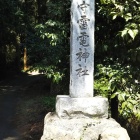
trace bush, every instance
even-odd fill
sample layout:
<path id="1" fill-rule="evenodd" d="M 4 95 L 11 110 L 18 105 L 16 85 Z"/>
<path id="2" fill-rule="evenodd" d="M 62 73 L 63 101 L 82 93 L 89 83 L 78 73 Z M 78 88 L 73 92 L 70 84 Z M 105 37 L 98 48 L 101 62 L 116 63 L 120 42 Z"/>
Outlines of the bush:
<path id="1" fill-rule="evenodd" d="M 140 125 L 140 91 L 140 87 L 139 85 L 140 83 L 139 68 L 135 68 L 130 65 L 123 65 L 118 62 L 113 63 L 115 64 L 109 65 L 110 63 L 105 65 L 99 64 L 97 65 L 95 75 L 94 89 L 96 95 L 101 95 L 108 98 L 110 100 L 109 101 L 113 98 L 117 97 L 119 102 L 118 106 L 119 112 L 119 117 L 122 122 L 124 121 L 128 128 L 136 132 L 139 129 Z"/>

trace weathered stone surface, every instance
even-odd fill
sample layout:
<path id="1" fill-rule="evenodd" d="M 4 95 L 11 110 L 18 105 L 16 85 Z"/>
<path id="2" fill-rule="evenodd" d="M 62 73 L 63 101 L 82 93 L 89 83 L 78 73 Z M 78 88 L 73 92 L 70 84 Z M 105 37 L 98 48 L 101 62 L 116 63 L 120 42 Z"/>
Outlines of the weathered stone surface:
<path id="1" fill-rule="evenodd" d="M 94 2 L 95 4 L 94 0 L 71 0 L 71 32 L 70 51 L 71 49 L 70 58 L 70 96 L 74 98 L 93 97 L 93 81 L 94 57 Z"/>
<path id="2" fill-rule="evenodd" d="M 95 117 L 104 118 L 108 118 L 108 99 L 106 98 L 101 97 L 83 98 L 71 98 L 70 96 L 64 95 L 58 95 L 56 99 L 56 114 L 61 118 L 91 118 Z"/>
<path id="3" fill-rule="evenodd" d="M 114 129 L 110 128 L 108 129 L 106 129 L 102 134 L 102 139 L 100 140 L 126 140 L 126 137 L 128 140 L 128 135 L 126 130 L 123 128 L 112 128 Z"/>
<path id="4" fill-rule="evenodd" d="M 117 122 L 112 119 L 104 119 L 106 118 L 100 119 L 96 118 L 92 119 L 91 118 L 85 119 L 86 118 L 76 119 L 66 119 L 58 118 L 56 114 L 54 113 L 48 113 L 45 118 L 45 122 L 43 135 L 41 139 L 42 140 L 130 140 L 130 139 L 125 129 L 122 128 Z"/>

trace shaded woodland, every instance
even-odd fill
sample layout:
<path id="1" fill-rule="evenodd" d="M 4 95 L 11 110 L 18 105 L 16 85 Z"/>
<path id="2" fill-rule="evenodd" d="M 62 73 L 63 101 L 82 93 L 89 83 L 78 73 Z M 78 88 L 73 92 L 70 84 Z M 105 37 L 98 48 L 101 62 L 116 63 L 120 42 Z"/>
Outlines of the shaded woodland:
<path id="1" fill-rule="evenodd" d="M 22 72 L 37 70 L 44 73 L 49 80 L 58 88 L 61 94 L 65 94 L 68 92 L 69 84 L 69 76 L 70 34 L 70 0 L 5 0 L 0 0 L 0 74 L 0 81 L 7 77 Z M 95 95 L 101 95 L 106 97 L 109 99 L 111 116 L 128 129 L 132 136 L 135 134 L 139 137 L 140 129 L 140 67 L 140 13 L 140 2 L 137 0 L 95 0 L 95 49 L 94 92 Z"/>

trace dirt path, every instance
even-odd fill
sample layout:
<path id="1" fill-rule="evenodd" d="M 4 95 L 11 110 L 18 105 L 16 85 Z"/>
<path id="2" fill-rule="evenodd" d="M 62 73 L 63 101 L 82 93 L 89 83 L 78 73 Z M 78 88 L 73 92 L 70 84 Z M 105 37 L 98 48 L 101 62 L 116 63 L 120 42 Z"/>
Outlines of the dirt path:
<path id="1" fill-rule="evenodd" d="M 15 114 L 15 110 L 17 101 L 18 99 L 16 95 L 16 94 L 11 93 L 9 92 L 8 94 L 2 95 L 0 97 L 1 100 L 0 105 L 0 140 L 17 140 L 19 138 L 19 134 L 16 129 L 13 123 L 12 122 L 13 118 Z"/>
<path id="2" fill-rule="evenodd" d="M 9 79 L 2 81 L 0 81 L 0 140 L 21 140 L 20 138 L 20 134 L 16 128 L 16 127 L 13 122 L 13 119 L 15 122 L 15 116 L 17 104 L 20 99 L 21 101 L 21 96 L 23 92 L 29 84 L 35 80 L 37 80 L 40 76 L 41 75 L 36 76 L 26 75 L 28 74 L 22 75 L 24 74 L 16 76 L 15 76 Z"/>

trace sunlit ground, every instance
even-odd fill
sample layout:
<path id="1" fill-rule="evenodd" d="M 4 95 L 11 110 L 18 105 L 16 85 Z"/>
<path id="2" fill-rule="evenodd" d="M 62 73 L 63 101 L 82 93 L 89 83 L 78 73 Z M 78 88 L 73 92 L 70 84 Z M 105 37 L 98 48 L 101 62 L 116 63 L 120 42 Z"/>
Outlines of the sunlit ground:
<path id="1" fill-rule="evenodd" d="M 4 140 L 18 140 L 18 138 L 16 137 L 8 137 L 6 138 L 2 139 Z"/>
<path id="2" fill-rule="evenodd" d="M 20 87 L 18 85 L 14 85 L 15 88 L 13 88 L 13 83 L 9 84 L 8 85 L 9 81 L 7 81 L 7 85 L 2 85 L 1 83 L 4 81 L 0 81 L 0 96 L 1 95 L 5 94 L 7 91 L 12 92 L 13 92 L 17 89 L 14 89 Z M 39 70 L 35 70 L 33 71 L 23 72 L 26 73 L 28 74 L 28 77 L 33 76 L 44 74 L 43 72 L 39 72 Z"/>
<path id="3" fill-rule="evenodd" d="M 31 75 L 35 75 L 44 74 L 42 71 L 42 73 L 38 71 L 40 70 L 35 70 L 33 71 L 28 71 L 27 73 Z"/>

